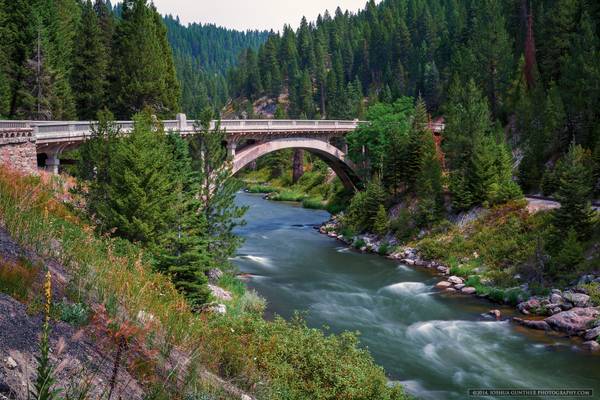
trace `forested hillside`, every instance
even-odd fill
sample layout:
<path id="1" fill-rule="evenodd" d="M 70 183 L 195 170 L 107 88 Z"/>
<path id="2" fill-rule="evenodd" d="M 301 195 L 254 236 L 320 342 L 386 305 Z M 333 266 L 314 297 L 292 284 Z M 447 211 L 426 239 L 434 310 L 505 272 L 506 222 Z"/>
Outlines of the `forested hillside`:
<path id="1" fill-rule="evenodd" d="M 0 47 L 0 115 L 11 118 L 51 120 L 80 119 L 93 119 L 99 110 L 107 108 L 119 118 L 128 118 L 148 106 L 160 117 L 173 116 L 180 108 L 180 90 L 164 23 L 154 7 L 145 0 L 125 0 L 122 6 L 120 18 L 116 18 L 109 3 L 103 0 L 87 1 L 1 0 L 0 5 L 1 36 Z"/>
<path id="2" fill-rule="evenodd" d="M 493 119 L 510 128 L 512 142 L 524 152 L 519 182 L 528 190 L 539 190 L 546 162 L 556 159 L 573 139 L 592 152 L 596 145 L 599 130 L 600 78 L 598 23 L 600 19 L 600 5 L 592 0 L 548 0 L 532 2 L 525 0 L 496 1 L 492 0 L 387 0 L 377 5 L 371 0 L 357 16 L 337 9 L 333 16 L 326 12 L 313 23 L 303 19 L 297 32 L 286 26 L 281 35 L 272 35 L 257 51 L 247 49 L 240 65 L 230 76 L 234 95 L 256 99 L 264 94 L 274 97 L 289 92 L 289 104 L 285 104 L 289 117 L 355 118 L 364 116 L 364 97 L 371 103 L 379 101 L 389 103 L 403 96 L 423 97 L 429 111 L 435 115 L 444 115 L 452 99 L 451 87 L 465 87 L 471 78 L 488 100 Z"/>
<path id="3" fill-rule="evenodd" d="M 268 37 L 268 32 L 252 31 L 242 32 L 219 27 L 212 24 L 201 24 L 195 23 L 185 26 L 181 24 L 178 18 L 168 15 L 163 19 L 167 27 L 169 41 L 173 50 L 175 63 L 178 75 L 182 88 L 182 110 L 190 115 L 196 114 L 210 104 L 219 110 L 227 102 L 229 94 L 226 72 L 237 64 L 239 54 L 247 48 L 257 49 Z"/>
<path id="4" fill-rule="evenodd" d="M 256 31 L 241 32 L 210 25 L 193 24 L 183 27 L 177 18 L 168 15 L 162 20 L 154 7 L 148 1 L 128 0 L 113 5 L 109 0 L 24 1 L 0 0 L 0 112 L 0 116 L 12 118 L 48 119 L 93 119 L 98 111 L 107 107 L 120 118 L 129 118 L 145 106 L 152 107 L 160 117 L 172 116 L 180 110 L 195 116 L 208 105 L 218 109 L 226 103 L 229 93 L 225 72 L 236 64 L 238 55 L 244 48 L 257 48 L 267 37 L 269 33 Z"/>

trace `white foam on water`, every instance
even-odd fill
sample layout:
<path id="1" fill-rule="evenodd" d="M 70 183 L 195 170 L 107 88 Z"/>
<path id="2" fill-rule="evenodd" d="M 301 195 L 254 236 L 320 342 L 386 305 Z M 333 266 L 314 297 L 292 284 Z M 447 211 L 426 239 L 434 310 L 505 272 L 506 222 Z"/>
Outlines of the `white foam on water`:
<path id="1" fill-rule="evenodd" d="M 338 253 L 346 253 L 350 251 L 350 248 L 346 247 L 337 247 L 336 250 Z"/>
<path id="2" fill-rule="evenodd" d="M 238 258 L 243 259 L 249 260 L 257 264 L 267 267 L 272 267 L 272 264 L 270 259 L 266 257 L 257 256 L 251 255 L 245 255 Z"/>
<path id="3" fill-rule="evenodd" d="M 386 286 L 379 290 L 383 291 L 387 291 L 396 293 L 401 294 L 416 294 L 424 292 L 428 288 L 425 284 L 421 282 L 402 282 Z"/>
<path id="4" fill-rule="evenodd" d="M 400 270 L 408 272 L 413 272 L 414 270 L 407 266 L 402 264 L 401 264 L 396 267 Z"/>

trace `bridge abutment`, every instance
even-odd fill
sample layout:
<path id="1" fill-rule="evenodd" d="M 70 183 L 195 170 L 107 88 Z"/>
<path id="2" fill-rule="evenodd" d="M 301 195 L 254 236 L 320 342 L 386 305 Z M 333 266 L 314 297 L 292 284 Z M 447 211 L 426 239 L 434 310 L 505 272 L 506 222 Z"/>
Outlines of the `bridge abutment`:
<path id="1" fill-rule="evenodd" d="M 15 128 L 13 129 L 4 129 L 0 130 L 0 163 L 19 171 L 26 173 L 35 173 L 37 169 L 36 139 L 32 129 L 28 128 Z"/>

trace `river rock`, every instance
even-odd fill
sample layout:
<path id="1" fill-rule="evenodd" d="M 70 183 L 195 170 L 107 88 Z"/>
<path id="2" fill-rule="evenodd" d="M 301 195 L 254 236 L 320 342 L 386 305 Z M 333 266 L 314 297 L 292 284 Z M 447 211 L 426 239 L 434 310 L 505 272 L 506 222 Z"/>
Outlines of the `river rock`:
<path id="1" fill-rule="evenodd" d="M 456 285 L 461 284 L 463 283 L 463 279 L 459 277 L 455 276 L 450 276 L 447 280 L 451 283 Z"/>
<path id="2" fill-rule="evenodd" d="M 500 320 L 501 316 L 502 315 L 500 310 L 496 309 L 495 309 L 488 311 L 488 315 L 489 315 L 495 318 L 496 320 Z"/>
<path id="3" fill-rule="evenodd" d="M 437 283 L 436 286 L 439 289 L 446 289 L 451 287 L 453 285 L 450 282 L 446 281 L 441 281 Z"/>
<path id="4" fill-rule="evenodd" d="M 450 287 L 448 288 L 447 289 L 446 287 L 445 292 L 453 293 L 457 292 L 457 289 Z"/>
<path id="5" fill-rule="evenodd" d="M 471 295 L 476 293 L 476 289 L 473 287 L 465 287 L 461 289 L 461 292 L 468 295 Z"/>
<path id="6" fill-rule="evenodd" d="M 560 294 L 556 293 L 552 293 L 549 298 L 550 303 L 558 305 L 562 304 L 564 300 L 562 296 Z"/>
<path id="7" fill-rule="evenodd" d="M 582 346 L 587 350 L 593 352 L 595 352 L 600 351 L 600 345 L 597 341 L 591 340 L 593 341 L 588 341 L 584 342 Z"/>
<path id="8" fill-rule="evenodd" d="M 218 283 L 218 282 L 221 278 L 223 276 L 223 272 L 220 269 L 214 268 L 210 269 L 206 272 L 206 275 L 209 281 L 209 283 L 214 284 Z"/>
<path id="9" fill-rule="evenodd" d="M 515 317 L 513 321 L 521 325 L 531 329 L 550 331 L 551 329 L 550 325 L 545 321 L 543 320 L 533 320 L 523 319 Z"/>
<path id="10" fill-rule="evenodd" d="M 228 301 L 232 300 L 232 296 L 231 293 L 218 286 L 213 285 L 209 283 L 208 287 L 211 292 L 211 293 L 216 299 L 221 300 Z"/>
<path id="11" fill-rule="evenodd" d="M 541 305 L 540 301 L 536 298 L 532 298 L 524 302 L 522 302 L 517 305 L 517 309 L 522 313 L 526 315 L 527 315 L 538 310 L 541 306 Z"/>
<path id="12" fill-rule="evenodd" d="M 458 290 L 464 289 L 463 288 L 467 285 L 460 283 L 462 284 L 456 284 L 454 287 Z"/>
<path id="13" fill-rule="evenodd" d="M 597 327 L 586 331 L 584 338 L 586 340 L 593 340 L 600 336 L 600 327 Z"/>
<path id="14" fill-rule="evenodd" d="M 590 298 L 588 295 L 580 293 L 574 293 L 570 291 L 563 294 L 563 298 L 573 304 L 574 307 L 578 307 L 583 308 L 590 306 Z"/>
<path id="15" fill-rule="evenodd" d="M 449 272 L 449 268 L 448 268 L 444 266 L 438 266 L 437 269 L 437 271 L 443 274 L 447 274 Z"/>
<path id="16" fill-rule="evenodd" d="M 407 259 L 403 259 L 401 262 L 407 265 L 413 266 L 415 265 L 415 261 L 412 259 L 405 258 Z"/>
<path id="17" fill-rule="evenodd" d="M 600 314 L 600 311 L 594 308 L 574 308 L 568 311 L 564 311 L 547 318 L 545 320 L 552 328 L 558 331 L 564 332 L 570 335 L 575 335 L 586 330 L 589 324 L 597 319 Z"/>

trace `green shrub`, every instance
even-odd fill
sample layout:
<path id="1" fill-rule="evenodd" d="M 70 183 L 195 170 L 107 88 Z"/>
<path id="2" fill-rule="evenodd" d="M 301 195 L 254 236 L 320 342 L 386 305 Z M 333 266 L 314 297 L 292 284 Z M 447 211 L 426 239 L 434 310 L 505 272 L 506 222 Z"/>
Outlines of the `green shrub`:
<path id="1" fill-rule="evenodd" d="M 387 243 L 382 243 L 379 247 L 378 253 L 381 255 L 385 255 L 389 254 L 391 248 L 389 244 L 389 243 L 385 242 Z"/>
<path id="2" fill-rule="evenodd" d="M 74 326 L 83 326 L 87 324 L 89 320 L 89 308 L 84 304 L 80 303 L 76 303 L 70 304 L 66 302 L 62 302 L 59 307 L 61 320 L 70 324 Z"/>
<path id="3" fill-rule="evenodd" d="M 266 300 L 260 296 L 259 296 L 257 292 L 253 290 L 247 290 L 244 294 L 240 299 L 240 308 L 243 312 L 261 316 L 266 308 Z"/>
<path id="4" fill-rule="evenodd" d="M 356 249 L 360 249 L 366 246 L 366 244 L 365 240 L 361 238 L 358 238 L 354 240 L 353 245 Z"/>
<path id="5" fill-rule="evenodd" d="M 595 283 L 591 283 L 587 284 L 581 286 L 585 289 L 586 289 L 587 293 L 590 297 L 592 302 L 597 306 L 600 306 L 600 283 L 593 282 Z"/>

